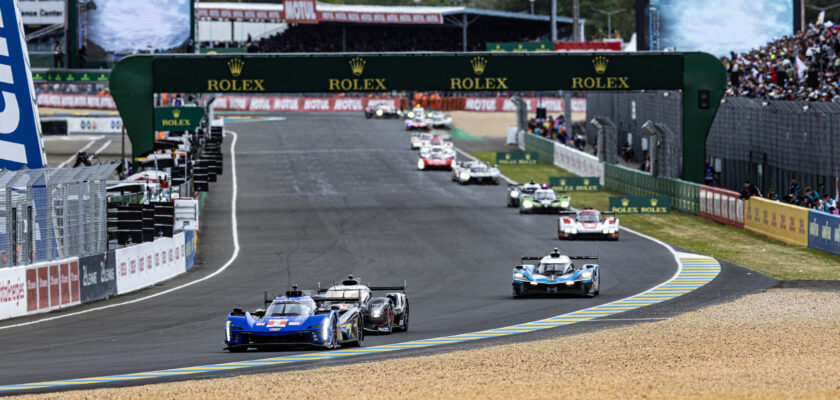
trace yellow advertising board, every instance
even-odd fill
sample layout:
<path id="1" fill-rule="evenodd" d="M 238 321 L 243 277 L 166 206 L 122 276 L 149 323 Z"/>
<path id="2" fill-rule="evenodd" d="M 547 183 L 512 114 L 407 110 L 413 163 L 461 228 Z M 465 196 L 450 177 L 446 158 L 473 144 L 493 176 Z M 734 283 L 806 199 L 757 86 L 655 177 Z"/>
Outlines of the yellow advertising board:
<path id="1" fill-rule="evenodd" d="M 779 202 L 771 201 L 761 198 L 752 197 L 745 202 L 744 227 L 749 230 L 787 243 L 803 246 L 808 246 L 808 209 Z"/>

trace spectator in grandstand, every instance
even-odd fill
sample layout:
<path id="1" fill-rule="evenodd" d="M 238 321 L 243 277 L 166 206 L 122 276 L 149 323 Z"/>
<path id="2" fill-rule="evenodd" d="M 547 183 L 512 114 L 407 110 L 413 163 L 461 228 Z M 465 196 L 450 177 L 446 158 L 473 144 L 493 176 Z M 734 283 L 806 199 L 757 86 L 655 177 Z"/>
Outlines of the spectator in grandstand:
<path id="1" fill-rule="evenodd" d="M 815 209 L 819 207 L 820 203 L 819 194 L 810 187 L 806 187 L 804 191 L 805 196 L 801 203 L 804 207 L 809 208 Z"/>
<path id="2" fill-rule="evenodd" d="M 711 162 L 708 160 L 705 161 L 704 172 L 704 184 L 708 186 L 712 186 L 714 183 L 714 170 L 711 165 Z"/>
<path id="3" fill-rule="evenodd" d="M 649 155 L 646 155 L 644 159 L 639 168 L 640 171 L 649 172 L 650 172 L 650 159 Z"/>
<path id="4" fill-rule="evenodd" d="M 59 40 L 55 40 L 54 50 L 53 55 L 54 53 L 54 68 L 64 68 L 64 56 L 63 49 Z"/>
<path id="5" fill-rule="evenodd" d="M 798 199 L 800 196 L 801 188 L 796 179 L 792 179 L 790 184 L 789 189 L 788 195 L 794 197 Z"/>
<path id="6" fill-rule="evenodd" d="M 835 214 L 837 210 L 837 201 L 829 196 L 827 193 L 823 193 L 820 203 L 818 207 L 819 210 L 828 213 Z"/>
<path id="7" fill-rule="evenodd" d="M 768 192 L 766 197 L 768 200 L 779 201 L 779 196 L 775 189 L 774 188 L 770 188 Z"/>
<path id="8" fill-rule="evenodd" d="M 744 180 L 744 190 L 742 190 L 740 198 L 744 199 L 748 199 L 753 196 L 762 197 L 760 189 L 754 184 L 749 180 Z"/>

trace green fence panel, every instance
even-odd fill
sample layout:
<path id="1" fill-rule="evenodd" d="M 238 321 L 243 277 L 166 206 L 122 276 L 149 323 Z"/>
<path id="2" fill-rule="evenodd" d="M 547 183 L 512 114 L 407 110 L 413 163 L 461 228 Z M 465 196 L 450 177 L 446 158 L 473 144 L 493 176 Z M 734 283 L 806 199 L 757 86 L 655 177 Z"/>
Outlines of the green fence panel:
<path id="1" fill-rule="evenodd" d="M 604 163 L 604 170 L 605 186 L 610 189 L 624 194 L 642 196 L 667 196 L 671 198 L 671 206 L 685 212 L 698 214 L 699 204 L 699 184 L 666 177 L 654 177 L 647 173 L 618 165 Z"/>
<path id="2" fill-rule="evenodd" d="M 529 133 L 525 133 L 525 151 L 533 151 L 539 153 L 541 162 L 546 162 L 550 164 L 554 164 L 554 146 L 555 142 L 544 138 L 540 136 Z"/>

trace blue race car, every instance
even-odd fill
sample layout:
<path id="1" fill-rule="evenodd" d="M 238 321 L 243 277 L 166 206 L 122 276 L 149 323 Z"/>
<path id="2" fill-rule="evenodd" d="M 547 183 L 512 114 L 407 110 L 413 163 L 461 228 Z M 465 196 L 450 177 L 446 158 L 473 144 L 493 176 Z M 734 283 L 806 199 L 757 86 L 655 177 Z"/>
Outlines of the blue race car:
<path id="1" fill-rule="evenodd" d="M 556 247 L 550 255 L 539 257 L 522 257 L 522 264 L 516 266 L 513 270 L 512 294 L 514 299 L 533 294 L 577 294 L 589 297 L 593 297 L 599 294 L 600 284 L 600 272 L 598 264 L 585 264 L 577 267 L 571 260 L 597 260 L 599 257 L 585 256 L 571 256 L 561 255 Z M 538 264 L 526 264 L 530 261 L 538 261 Z"/>
<path id="2" fill-rule="evenodd" d="M 360 308 L 347 297 L 337 299 L 308 295 L 294 287 L 292 291 L 287 291 L 285 296 L 276 297 L 272 300 L 266 299 L 267 310 L 259 309 L 251 313 L 237 307 L 229 314 L 225 326 L 225 343 L 229 352 L 241 352 L 251 348 L 286 347 L 314 347 L 328 349 L 333 349 L 342 345 L 361 346 L 364 338 L 364 321 Z"/>

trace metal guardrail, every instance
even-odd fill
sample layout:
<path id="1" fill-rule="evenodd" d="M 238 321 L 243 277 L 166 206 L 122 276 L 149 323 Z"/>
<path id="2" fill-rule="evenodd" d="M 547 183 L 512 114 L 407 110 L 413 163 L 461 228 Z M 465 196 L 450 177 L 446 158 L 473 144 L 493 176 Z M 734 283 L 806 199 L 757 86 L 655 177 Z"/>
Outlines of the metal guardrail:
<path id="1" fill-rule="evenodd" d="M 612 164 L 604 164 L 604 174 L 605 186 L 612 190 L 631 195 L 648 196 L 670 196 L 672 207 L 688 213 L 699 214 L 699 185 L 694 183 L 671 178 L 652 176 L 648 173 Z"/>
<path id="2" fill-rule="evenodd" d="M 546 162 L 552 164 L 554 163 L 554 144 L 555 142 L 533 134 L 526 134 L 524 135 L 525 139 L 525 143 L 526 151 L 534 151 L 538 153 L 541 162 Z"/>

